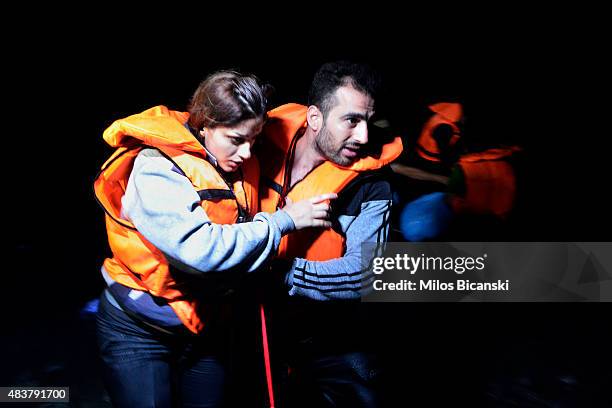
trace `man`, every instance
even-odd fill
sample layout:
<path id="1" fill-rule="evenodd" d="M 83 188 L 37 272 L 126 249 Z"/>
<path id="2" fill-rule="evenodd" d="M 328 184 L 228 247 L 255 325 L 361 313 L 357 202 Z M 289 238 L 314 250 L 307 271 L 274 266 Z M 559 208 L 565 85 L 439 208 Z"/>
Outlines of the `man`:
<path id="1" fill-rule="evenodd" d="M 410 188 L 396 189 L 399 196 L 395 206 L 403 209 L 396 212 L 399 216 L 397 223 L 403 237 L 409 241 L 440 240 L 476 240 L 484 234 L 490 239 L 492 233 L 497 234 L 505 228 L 504 222 L 509 218 L 515 204 L 516 192 L 515 159 L 521 147 L 476 143 L 481 136 L 473 126 L 481 126 L 486 117 L 471 117 L 477 122 L 465 121 L 463 104 L 456 102 L 439 102 L 430 105 L 429 110 L 434 113 L 424 124 L 412 155 L 394 162 L 390 167 L 398 176 L 395 180 L 398 185 L 405 186 L 409 183 Z M 466 123 L 468 132 L 464 133 Z"/>
<path id="2" fill-rule="evenodd" d="M 366 65 L 343 62 L 325 63 L 317 72 L 311 85 L 308 107 L 295 104 L 283 105 L 270 112 L 257 153 L 261 163 L 261 178 L 260 195 L 262 211 L 273 211 L 287 203 L 318 192 L 336 192 L 340 197 L 333 203 L 336 226 L 323 230 L 308 229 L 280 242 L 278 260 L 273 265 L 274 272 L 284 275 L 290 296 L 271 306 L 269 316 L 273 328 L 281 337 L 271 344 L 272 358 L 283 347 L 289 364 L 288 386 L 292 391 L 288 403 L 302 406 L 371 407 L 377 404 L 373 386 L 376 372 L 369 354 L 364 352 L 359 332 L 367 330 L 360 321 L 360 297 L 364 286 L 372 282 L 362 264 L 362 243 L 386 241 L 391 201 L 391 189 L 381 169 L 401 154 L 402 146 L 399 136 L 387 142 L 380 137 L 372 141 L 369 125 L 375 113 L 375 98 L 381 81 Z"/>

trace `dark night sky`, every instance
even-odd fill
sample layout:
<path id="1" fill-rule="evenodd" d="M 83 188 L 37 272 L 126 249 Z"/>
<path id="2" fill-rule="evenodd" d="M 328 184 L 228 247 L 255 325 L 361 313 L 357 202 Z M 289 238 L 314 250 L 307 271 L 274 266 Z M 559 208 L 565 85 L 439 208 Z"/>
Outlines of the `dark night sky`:
<path id="1" fill-rule="evenodd" d="M 368 61 L 382 72 L 389 87 L 387 113 L 393 124 L 407 137 L 413 137 L 420 119 L 416 114 L 426 103 L 441 97 L 456 97 L 465 102 L 480 136 L 521 144 L 525 149 L 523 186 L 524 216 L 520 219 L 528 227 L 514 239 L 529 241 L 608 241 L 609 207 L 604 199 L 608 139 L 593 125 L 599 103 L 592 100 L 593 90 L 605 95 L 599 73 L 606 71 L 597 51 L 600 27 L 592 23 L 578 36 L 571 27 L 587 19 L 571 10 L 557 10 L 553 13 L 518 9 L 496 10 L 491 8 L 455 14 L 451 9 L 445 15 L 417 10 L 343 10 L 333 15 L 319 14 L 298 19 L 271 17 L 248 24 L 243 13 L 233 19 L 213 18 L 212 12 L 189 21 L 184 10 L 169 10 L 162 20 L 130 20 L 128 14 L 92 10 L 78 18 L 56 17 L 62 10 L 54 10 L 53 18 L 42 9 L 11 35 L 19 40 L 7 42 L 6 96 L 14 110 L 11 120 L 10 153 L 19 155 L 9 182 L 17 197 L 10 200 L 11 252 L 37 274 L 52 260 L 60 266 L 69 265 L 87 297 L 96 290 L 100 282 L 91 283 L 97 266 L 106 254 L 102 214 L 92 198 L 91 183 L 99 166 L 110 152 L 101 139 L 102 130 L 114 120 L 158 104 L 183 110 L 194 88 L 209 73 L 221 67 L 253 72 L 276 87 L 275 105 L 290 101 L 303 102 L 313 73 L 323 61 L 346 58 Z"/>
<path id="2" fill-rule="evenodd" d="M 275 105 L 290 101 L 304 102 L 310 79 L 321 62 L 346 58 L 369 62 L 382 72 L 389 86 L 388 117 L 408 138 L 415 129 L 418 110 L 428 102 L 441 97 L 457 97 L 467 104 L 479 134 L 522 145 L 525 149 L 521 198 L 523 205 L 513 239 L 520 241 L 610 241 L 609 188 L 609 133 L 596 128 L 606 117 L 597 112 L 603 105 L 596 97 L 607 96 L 601 73 L 606 71 L 598 51 L 599 25 L 587 23 L 579 38 L 571 27 L 585 22 L 580 16 L 564 16 L 491 9 L 491 16 L 468 19 L 407 12 L 393 19 L 393 11 L 369 14 L 367 9 L 345 11 L 354 17 L 340 20 L 319 18 L 299 20 L 273 19 L 238 30 L 239 22 L 222 18 L 213 25 L 209 15 L 190 19 L 184 14 L 171 25 L 142 20 L 129 25 L 121 13 L 101 21 L 90 19 L 96 11 L 75 20 L 46 18 L 43 12 L 30 22 L 31 32 L 24 27 L 13 32 L 6 50 L 5 99 L 12 106 L 9 145 L 4 157 L 10 166 L 8 194 L 3 194 L 8 205 L 9 242 L 7 259 L 16 272 L 5 274 L 3 288 L 11 288 L 0 304 L 5 325 L 27 325 L 34 314 L 44 318 L 71 311 L 98 295 L 103 285 L 98 270 L 108 251 L 101 212 L 94 200 L 91 185 L 96 172 L 110 152 L 101 139 L 101 133 L 113 120 L 159 104 L 182 110 L 199 81 L 215 69 L 232 68 L 254 73 L 276 86 Z M 543 305 L 525 312 L 529 305 L 482 305 L 457 312 L 441 305 L 411 305 L 410 313 L 419 313 L 418 322 L 445 314 L 438 324 L 459 325 L 461 312 L 474 330 L 485 306 L 488 314 L 508 322 L 492 328 L 497 338 L 554 340 L 543 333 L 549 329 L 567 339 L 588 328 L 587 341 L 603 336 L 596 323 L 610 317 L 604 305 Z M 408 328 L 393 340 L 398 349 L 410 335 Z"/>
<path id="3" fill-rule="evenodd" d="M 61 268 L 72 264 L 68 286 L 78 282 L 85 298 L 97 291 L 96 268 L 107 252 L 101 214 L 91 195 L 91 183 L 99 166 L 110 152 L 101 139 L 102 130 L 115 119 L 160 104 L 183 110 L 194 88 L 209 73 L 220 68 L 232 68 L 254 73 L 276 86 L 275 105 L 290 101 L 303 102 L 313 73 L 323 61 L 346 58 L 369 62 L 381 71 L 389 87 L 387 115 L 402 133 L 410 138 L 420 119 L 415 113 L 428 102 L 443 97 L 459 97 L 471 111 L 471 120 L 481 135 L 522 145 L 525 149 L 523 188 L 524 213 L 520 220 L 527 227 L 514 239 L 529 241 L 595 241 L 608 239 L 608 231 L 600 226 L 609 224 L 608 207 L 602 199 L 605 182 L 605 138 L 583 120 L 594 104 L 588 103 L 590 90 L 597 85 L 595 71 L 599 58 L 592 52 L 596 31 L 579 41 L 560 24 L 545 28 L 538 25 L 538 16 L 499 18 L 466 20 L 451 24 L 446 20 L 414 14 L 401 21 L 386 22 L 379 14 L 372 14 L 370 26 L 321 22 L 321 26 L 297 22 L 286 35 L 278 35 L 287 25 L 264 24 L 261 30 L 229 32 L 230 27 L 219 24 L 200 27 L 159 29 L 134 25 L 115 31 L 105 24 L 82 19 L 67 25 L 60 21 L 41 23 L 33 37 L 10 45 L 14 72 L 4 80 L 19 83 L 11 104 L 16 108 L 15 152 L 23 156 L 17 165 L 17 179 L 11 178 L 19 198 L 11 200 L 13 233 L 11 251 L 35 273 L 41 273 L 51 261 Z M 36 182 L 22 182 L 37 176 Z"/>

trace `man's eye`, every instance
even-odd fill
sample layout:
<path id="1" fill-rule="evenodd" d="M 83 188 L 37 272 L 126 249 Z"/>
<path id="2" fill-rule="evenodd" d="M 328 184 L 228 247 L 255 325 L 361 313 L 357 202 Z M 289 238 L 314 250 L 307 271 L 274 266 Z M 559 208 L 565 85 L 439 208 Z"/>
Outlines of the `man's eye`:
<path id="1" fill-rule="evenodd" d="M 359 123 L 359 118 L 347 118 L 347 120 L 351 125 L 355 125 Z"/>
<path id="2" fill-rule="evenodd" d="M 231 138 L 232 143 L 237 146 L 241 145 L 243 142 L 243 140 L 238 138 Z"/>

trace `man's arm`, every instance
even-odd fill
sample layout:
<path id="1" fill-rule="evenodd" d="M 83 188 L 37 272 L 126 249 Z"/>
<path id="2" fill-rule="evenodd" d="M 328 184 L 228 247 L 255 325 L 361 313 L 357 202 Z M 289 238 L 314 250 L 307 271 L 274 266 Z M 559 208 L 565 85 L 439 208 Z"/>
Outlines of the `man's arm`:
<path id="1" fill-rule="evenodd" d="M 431 181 L 439 183 L 446 185 L 449 183 L 449 177 L 433 173 L 417 168 L 398 163 L 392 163 L 390 166 L 392 170 L 396 173 L 416 180 Z"/>
<path id="2" fill-rule="evenodd" d="M 287 274 L 285 279 L 290 288 L 289 295 L 294 296 L 302 296 L 317 300 L 348 299 L 358 299 L 363 292 L 364 288 L 371 284 L 373 276 L 364 267 L 369 263 L 369 259 L 362 261 L 362 244 L 366 242 L 377 243 L 383 243 L 387 240 L 391 206 L 391 190 L 389 182 L 376 177 L 373 181 L 366 181 L 360 185 L 356 192 L 350 190 L 351 199 L 338 209 L 339 213 L 338 220 L 342 231 L 346 237 L 346 251 L 343 257 L 326 261 L 310 261 L 300 258 L 296 258 Z M 368 257 L 375 255 L 369 253 Z"/>

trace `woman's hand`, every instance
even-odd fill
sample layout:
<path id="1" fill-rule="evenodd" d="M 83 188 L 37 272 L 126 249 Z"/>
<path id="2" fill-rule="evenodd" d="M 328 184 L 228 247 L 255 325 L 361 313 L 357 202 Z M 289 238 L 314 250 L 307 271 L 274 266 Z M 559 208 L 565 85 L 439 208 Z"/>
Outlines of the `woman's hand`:
<path id="1" fill-rule="evenodd" d="M 332 223 L 330 220 L 331 205 L 330 201 L 338 197 L 336 193 L 327 193 L 299 201 L 294 203 L 288 198 L 285 199 L 286 204 L 283 208 L 290 216 L 293 220 L 297 231 L 309 227 L 331 227 Z"/>

